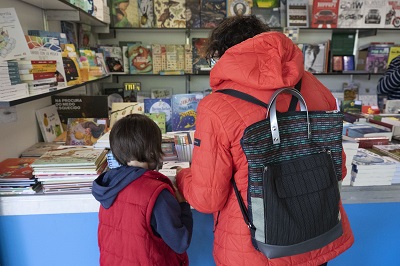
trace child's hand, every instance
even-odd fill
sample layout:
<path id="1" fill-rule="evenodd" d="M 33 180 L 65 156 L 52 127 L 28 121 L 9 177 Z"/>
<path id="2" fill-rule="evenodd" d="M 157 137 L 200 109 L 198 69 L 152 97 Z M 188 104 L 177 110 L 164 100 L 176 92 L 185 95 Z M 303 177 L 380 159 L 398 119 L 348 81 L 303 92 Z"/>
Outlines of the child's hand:
<path id="1" fill-rule="evenodd" d="M 179 203 L 186 202 L 187 202 L 185 198 L 183 196 L 179 191 L 177 187 L 174 184 L 173 186 L 175 193 L 176 199 L 177 199 Z"/>

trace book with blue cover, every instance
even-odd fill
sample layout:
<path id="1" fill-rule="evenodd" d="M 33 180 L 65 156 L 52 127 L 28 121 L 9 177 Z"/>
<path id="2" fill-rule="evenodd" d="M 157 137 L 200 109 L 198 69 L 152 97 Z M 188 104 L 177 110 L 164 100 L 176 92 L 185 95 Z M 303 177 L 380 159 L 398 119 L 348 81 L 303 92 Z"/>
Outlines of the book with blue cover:
<path id="1" fill-rule="evenodd" d="M 161 98 L 157 99 L 144 99 L 144 105 L 145 113 L 165 113 L 166 132 L 171 132 L 172 130 L 172 122 L 171 118 L 172 114 L 172 110 L 171 99 L 169 98 Z"/>
<path id="2" fill-rule="evenodd" d="M 195 127 L 197 115 L 197 107 L 200 101 L 203 97 L 203 94 L 193 93 L 191 94 L 179 94 L 173 95 L 172 100 L 172 131 L 180 131 L 195 130 Z"/>

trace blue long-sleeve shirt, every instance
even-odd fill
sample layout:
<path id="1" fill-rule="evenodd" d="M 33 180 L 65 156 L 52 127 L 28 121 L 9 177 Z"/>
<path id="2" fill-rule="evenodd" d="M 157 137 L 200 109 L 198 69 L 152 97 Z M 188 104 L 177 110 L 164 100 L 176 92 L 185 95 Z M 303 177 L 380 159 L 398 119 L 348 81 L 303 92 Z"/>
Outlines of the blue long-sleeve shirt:
<path id="1" fill-rule="evenodd" d="M 400 99 L 400 56 L 398 56 L 392 60 L 383 76 L 379 79 L 377 87 L 377 91 L 379 94 L 383 94 L 387 95 L 388 99 L 389 100 L 396 99 Z"/>

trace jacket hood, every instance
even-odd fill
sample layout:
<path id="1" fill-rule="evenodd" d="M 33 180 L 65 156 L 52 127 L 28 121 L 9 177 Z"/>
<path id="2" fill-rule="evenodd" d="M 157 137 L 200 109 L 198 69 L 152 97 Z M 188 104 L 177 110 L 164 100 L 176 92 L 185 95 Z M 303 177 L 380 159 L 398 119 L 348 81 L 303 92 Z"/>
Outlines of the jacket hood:
<path id="1" fill-rule="evenodd" d="M 304 72 L 303 53 L 290 39 L 283 34 L 278 32 L 266 32 L 246 40 L 228 49 L 211 70 L 210 77 L 210 85 L 213 91 L 220 89 L 227 88 L 238 89 L 234 87 L 240 86 L 240 90 L 250 94 L 255 91 L 276 90 L 276 88 L 289 87 L 293 87 L 300 79 Z"/>
<path id="2" fill-rule="evenodd" d="M 96 200 L 100 202 L 103 207 L 107 209 L 112 206 L 113 203 L 119 192 L 132 182 L 144 174 L 148 170 L 144 168 L 126 166 L 122 166 L 117 168 L 113 169 L 101 174 L 97 179 L 93 181 L 92 194 Z"/>

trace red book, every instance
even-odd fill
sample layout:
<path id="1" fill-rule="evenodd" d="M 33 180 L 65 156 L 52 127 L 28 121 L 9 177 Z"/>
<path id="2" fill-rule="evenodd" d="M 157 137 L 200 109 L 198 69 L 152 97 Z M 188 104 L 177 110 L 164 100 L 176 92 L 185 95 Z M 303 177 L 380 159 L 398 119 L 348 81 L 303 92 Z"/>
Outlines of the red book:
<path id="1" fill-rule="evenodd" d="M 25 157 L 27 158 L 10 158 L 6 159 L 1 162 L 0 163 L 0 180 L 6 180 L 12 178 L 16 178 L 29 179 L 33 178 L 32 169 L 30 166 L 37 158 Z"/>
<path id="2" fill-rule="evenodd" d="M 21 74 L 20 76 L 21 80 L 27 81 L 32 80 L 37 80 L 51 78 L 56 76 L 55 72 L 45 72 L 43 73 L 24 74 Z"/>
<path id="3" fill-rule="evenodd" d="M 20 60 L 19 59 L 18 64 L 55 64 L 58 62 L 55 60 Z"/>
<path id="4" fill-rule="evenodd" d="M 314 0 L 313 3 L 312 11 L 311 26 L 313 28 L 337 28 L 338 14 L 338 7 L 339 1 L 335 0 Z"/>

